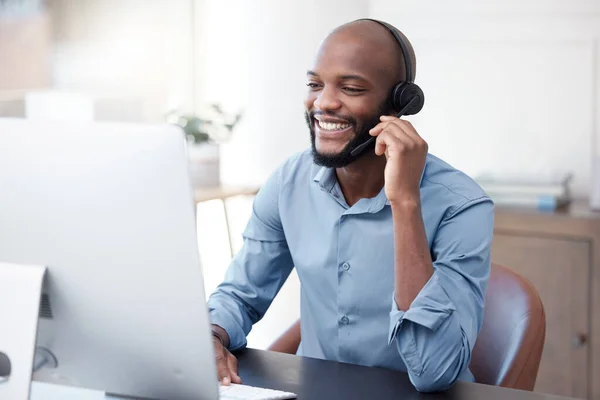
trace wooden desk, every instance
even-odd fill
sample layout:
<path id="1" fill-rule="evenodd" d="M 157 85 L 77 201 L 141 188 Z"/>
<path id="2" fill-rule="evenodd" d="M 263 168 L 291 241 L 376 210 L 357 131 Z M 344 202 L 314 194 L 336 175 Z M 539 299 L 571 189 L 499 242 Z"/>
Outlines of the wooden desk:
<path id="1" fill-rule="evenodd" d="M 454 399 L 469 400 L 556 400 L 566 398 L 556 396 L 472 383 L 459 382 L 446 392 L 431 394 L 421 394 L 414 389 L 406 373 L 380 368 L 373 368 L 259 350 L 246 349 L 236 353 L 239 363 L 239 373 L 244 384 L 292 392 L 298 394 L 298 400 L 328 400 L 335 399 L 358 400 L 375 399 L 380 400 L 395 399 L 412 400 L 416 399 L 433 400 Z"/>
<path id="2" fill-rule="evenodd" d="M 526 209 L 496 208 L 495 219 L 495 230 L 492 254 L 493 261 L 506 265 L 527 277 L 534 285 L 540 294 L 546 311 L 547 323 L 546 341 L 535 390 L 550 393 L 581 398 L 600 400 L 600 317 L 600 213 L 590 211 L 586 200 L 579 200 L 562 209 L 549 213 Z"/>

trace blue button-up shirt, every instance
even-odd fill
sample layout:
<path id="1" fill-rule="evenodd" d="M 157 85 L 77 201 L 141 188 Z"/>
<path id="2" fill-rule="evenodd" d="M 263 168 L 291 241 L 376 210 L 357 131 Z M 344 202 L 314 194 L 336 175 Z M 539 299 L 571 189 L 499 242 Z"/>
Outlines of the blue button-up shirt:
<path id="1" fill-rule="evenodd" d="M 435 272 L 406 312 L 400 311 L 394 300 L 394 241 L 392 212 L 383 188 L 375 198 L 364 198 L 349 207 L 337 181 L 335 170 L 316 166 L 309 150 L 290 158 L 273 173 L 255 198 L 252 215 L 243 234 L 245 243 L 228 268 L 224 281 L 208 300 L 211 322 L 225 329 L 230 338 L 230 350 L 243 347 L 253 324 L 260 320 L 294 267 L 297 271 L 301 285 L 301 343 L 298 353 L 305 356 L 407 371 L 416 388 L 425 391 L 446 389 L 457 380 L 474 380 L 468 368 L 473 347 L 482 323 L 484 300 L 490 269 L 490 254 L 493 231 L 493 202 L 473 180 L 433 155 L 428 155 L 420 186 L 422 215 Z"/>

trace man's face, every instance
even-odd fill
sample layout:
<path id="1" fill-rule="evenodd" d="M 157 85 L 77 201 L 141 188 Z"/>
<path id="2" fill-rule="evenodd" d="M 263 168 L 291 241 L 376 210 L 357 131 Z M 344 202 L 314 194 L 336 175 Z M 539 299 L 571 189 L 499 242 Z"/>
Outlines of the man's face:
<path id="1" fill-rule="evenodd" d="M 389 60 L 385 60 L 387 55 L 360 37 L 347 32 L 339 32 L 332 35 L 323 42 L 312 67 L 307 74 L 308 93 L 305 102 L 305 117 L 310 131 L 314 162 L 320 165 L 336 168 L 344 167 L 362 155 L 372 151 L 375 146 L 374 142 L 358 156 L 351 156 L 351 151 L 370 137 L 368 131 L 379 123 L 379 117 L 392 111 L 389 106 L 389 95 L 394 83 L 390 73 L 381 65 L 390 66 Z"/>

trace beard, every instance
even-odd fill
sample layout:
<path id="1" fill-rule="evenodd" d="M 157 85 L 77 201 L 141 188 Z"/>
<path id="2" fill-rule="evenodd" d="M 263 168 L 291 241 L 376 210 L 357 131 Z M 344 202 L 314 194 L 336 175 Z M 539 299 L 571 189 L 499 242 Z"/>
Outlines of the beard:
<path id="1" fill-rule="evenodd" d="M 331 154 L 320 153 L 316 147 L 316 136 L 314 128 L 315 120 L 315 112 L 305 112 L 305 119 L 310 131 L 310 135 L 313 159 L 314 163 L 320 166 L 331 168 L 341 168 L 350 164 L 366 154 L 374 153 L 376 143 L 375 139 L 370 143 L 357 154 L 353 156 L 351 153 L 354 149 L 365 142 L 372 137 L 368 132 L 380 122 L 380 116 L 386 114 L 388 107 L 384 106 L 388 103 L 384 102 L 373 115 L 366 119 L 362 125 L 358 128 L 357 121 L 353 117 L 347 116 L 337 115 L 333 113 L 325 112 L 319 114 L 333 116 L 344 120 L 351 124 L 355 133 L 353 137 L 340 152 Z"/>

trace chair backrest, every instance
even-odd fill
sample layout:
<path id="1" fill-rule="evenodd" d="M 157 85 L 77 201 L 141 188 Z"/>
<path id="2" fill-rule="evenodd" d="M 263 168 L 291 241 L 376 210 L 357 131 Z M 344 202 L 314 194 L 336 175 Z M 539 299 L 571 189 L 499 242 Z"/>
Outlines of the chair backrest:
<path id="1" fill-rule="evenodd" d="M 485 310 L 483 324 L 473 351 L 470 368 L 477 382 L 531 391 L 534 389 L 545 339 L 546 322 L 544 308 L 537 291 L 529 281 L 514 271 L 506 267 L 493 263 L 485 301 Z"/>

